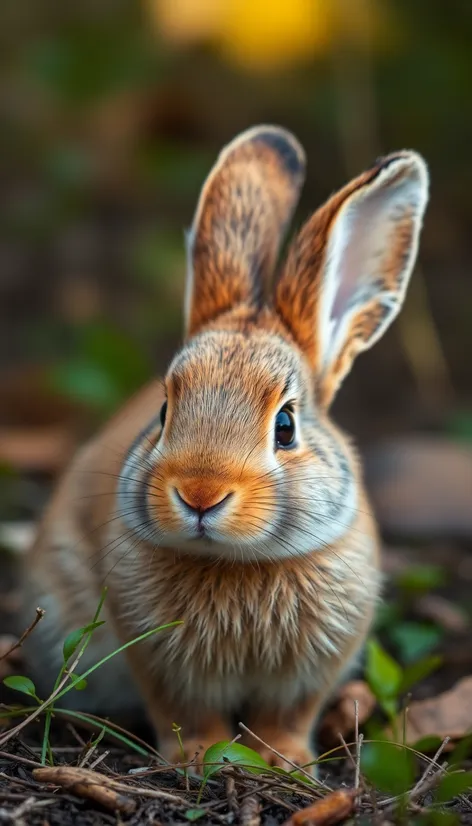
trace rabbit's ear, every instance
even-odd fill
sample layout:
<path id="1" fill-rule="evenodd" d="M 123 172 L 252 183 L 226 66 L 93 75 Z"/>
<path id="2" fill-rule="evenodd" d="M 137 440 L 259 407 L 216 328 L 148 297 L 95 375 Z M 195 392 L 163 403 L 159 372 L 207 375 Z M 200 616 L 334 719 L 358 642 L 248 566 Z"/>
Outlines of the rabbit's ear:
<path id="1" fill-rule="evenodd" d="M 188 235 L 188 268 L 186 302 L 186 335 L 192 335 L 217 316 L 241 304 L 257 305 L 261 298 L 265 278 L 274 268 L 284 232 L 295 208 L 304 179 L 305 161 L 303 150 L 294 136 L 280 127 L 260 126 L 242 133 L 223 150 L 202 189 L 192 228 Z"/>
<path id="2" fill-rule="evenodd" d="M 400 310 L 416 257 L 422 221 L 428 197 L 428 173 L 424 160 L 414 152 L 404 151 L 382 158 L 375 167 L 352 181 L 335 195 L 309 219 L 291 246 L 285 266 L 275 286 L 275 307 L 308 359 L 315 373 L 320 403 L 327 408 L 357 354 L 373 345 L 388 327 Z"/>

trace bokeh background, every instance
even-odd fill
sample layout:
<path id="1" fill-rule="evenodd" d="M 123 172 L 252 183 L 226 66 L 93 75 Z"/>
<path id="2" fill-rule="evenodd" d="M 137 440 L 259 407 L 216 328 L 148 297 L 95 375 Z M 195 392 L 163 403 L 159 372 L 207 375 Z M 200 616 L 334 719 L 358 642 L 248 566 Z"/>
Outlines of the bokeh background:
<path id="1" fill-rule="evenodd" d="M 467 0 L 237 0 L 82 0 L 79 4 L 54 0 L 2 0 L 0 7 L 0 198 L 2 231 L 0 245 L 0 516 L 5 521 L 36 518 L 49 492 L 50 485 L 79 442 L 152 374 L 162 370 L 181 339 L 181 308 L 185 270 L 183 232 L 190 223 L 200 187 L 221 146 L 242 129 L 260 122 L 279 123 L 293 130 L 307 150 L 309 173 L 295 224 L 300 222 L 335 189 L 387 151 L 413 147 L 429 162 L 432 186 L 418 265 L 402 316 L 376 347 L 360 358 L 335 403 L 334 415 L 357 439 L 374 480 L 387 478 L 385 496 L 394 497 L 401 480 L 410 481 L 408 502 L 420 494 L 417 479 L 442 481 L 443 488 L 424 492 L 421 534 L 434 519 L 445 486 L 449 494 L 445 533 L 472 538 L 470 450 L 472 435 L 472 277 L 471 273 L 472 179 L 472 4 Z M 393 518 L 380 494 L 386 528 L 401 531 L 401 514 Z M 392 452 L 404 462 L 391 485 Z"/>

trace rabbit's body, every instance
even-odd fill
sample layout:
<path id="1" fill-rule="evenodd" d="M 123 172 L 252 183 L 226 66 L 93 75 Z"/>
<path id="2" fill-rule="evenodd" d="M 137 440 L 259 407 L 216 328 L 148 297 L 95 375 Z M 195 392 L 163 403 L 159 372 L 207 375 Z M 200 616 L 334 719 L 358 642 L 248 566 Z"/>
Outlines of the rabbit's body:
<path id="1" fill-rule="evenodd" d="M 160 748 L 169 759 L 180 758 L 171 722 L 181 724 L 188 751 L 231 736 L 230 717 L 236 711 L 264 739 L 297 764 L 310 761 L 310 733 L 322 703 L 363 645 L 381 585 L 377 535 L 353 448 L 328 417 L 327 408 L 356 351 L 368 345 L 395 312 L 394 277 L 411 267 L 425 196 L 425 169 L 416 155 L 397 155 L 347 187 L 318 213 L 317 231 L 303 230 L 286 263 L 299 273 L 299 290 L 293 293 L 295 278 L 284 271 L 278 280 L 274 300 L 265 305 L 255 284 L 263 271 L 272 269 L 281 231 L 292 211 L 301 181 L 303 155 L 293 138 L 281 130 L 265 127 L 249 132 L 225 150 L 203 191 L 188 252 L 193 266 L 187 298 L 188 342 L 170 365 L 164 385 L 153 382 L 132 400 L 79 456 L 58 489 L 28 562 L 30 596 L 49 611 L 38 631 L 44 641 L 33 653 L 38 672 L 47 651 L 50 663 L 61 664 L 64 634 L 92 620 L 104 582 L 109 588 L 105 608 L 109 623 L 95 631 L 85 657 L 90 661 L 157 626 L 179 619 L 182 623 L 127 649 L 127 663 L 116 658 L 92 677 L 88 694 L 71 692 L 79 707 L 108 712 L 135 704 L 138 689 L 160 737 Z M 379 232 L 368 249 L 379 270 L 375 284 L 363 283 L 355 302 L 348 282 L 333 296 L 325 332 L 315 342 L 307 321 L 319 311 L 320 287 L 313 274 L 336 261 L 336 248 L 326 257 L 326 236 L 345 202 L 367 201 L 365 218 L 375 223 L 384 206 L 382 186 L 403 197 L 390 203 L 386 220 L 394 235 L 385 251 L 385 275 Z M 340 247 L 349 264 L 358 264 L 346 238 Z M 342 326 L 344 333 L 332 354 L 326 351 L 328 336 L 335 340 Z M 229 213 L 219 215 L 220 202 L 230 206 Z"/>

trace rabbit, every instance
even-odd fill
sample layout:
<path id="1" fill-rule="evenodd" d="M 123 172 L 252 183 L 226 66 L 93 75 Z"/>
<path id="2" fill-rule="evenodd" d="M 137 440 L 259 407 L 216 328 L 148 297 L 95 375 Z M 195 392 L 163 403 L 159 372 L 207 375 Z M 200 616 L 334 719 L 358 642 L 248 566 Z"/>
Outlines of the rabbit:
<path id="1" fill-rule="evenodd" d="M 260 739 L 245 731 L 243 742 L 258 750 L 271 766 L 305 766 L 317 760 L 312 740 L 321 709 L 362 650 L 381 591 L 379 536 L 363 484 L 359 459 L 350 439 L 330 420 L 330 406 L 356 355 L 376 342 L 398 315 L 414 264 L 428 195 L 428 170 L 423 158 L 411 150 L 392 153 L 335 193 L 310 217 L 290 245 L 284 263 L 276 268 L 281 243 L 298 202 L 305 172 L 305 154 L 297 139 L 282 127 L 263 125 L 245 131 L 223 149 L 202 189 L 187 243 L 188 268 L 185 301 L 185 339 L 162 381 L 153 380 L 132 399 L 78 455 L 51 500 L 25 565 L 26 607 L 40 605 L 47 614 L 30 639 L 29 658 L 43 692 L 48 691 L 62 661 L 64 635 L 92 620 L 104 583 L 109 587 L 104 606 L 105 624 L 94 631 L 78 672 L 122 644 L 164 623 L 182 622 L 131 647 L 92 674 L 86 691 L 67 693 L 61 703 L 107 715 L 144 704 L 165 761 L 181 762 L 182 754 L 171 724 L 180 724 L 186 760 L 218 741 L 232 739 L 234 714 Z"/>

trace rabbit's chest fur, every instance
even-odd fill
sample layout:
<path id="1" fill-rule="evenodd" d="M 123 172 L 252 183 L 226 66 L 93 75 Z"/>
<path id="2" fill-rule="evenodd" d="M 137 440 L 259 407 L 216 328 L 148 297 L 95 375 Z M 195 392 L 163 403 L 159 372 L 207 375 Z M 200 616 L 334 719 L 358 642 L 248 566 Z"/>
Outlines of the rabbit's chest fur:
<path id="1" fill-rule="evenodd" d="M 138 560 L 114 572 L 114 588 L 126 636 L 131 637 L 168 622 L 181 619 L 182 626 L 157 634 L 149 640 L 149 668 L 187 699 L 228 707 L 258 693 L 269 701 L 271 694 L 279 695 L 282 687 L 289 703 L 294 694 L 320 687 L 320 674 L 327 672 L 324 663 L 346 647 L 346 639 L 352 636 L 354 652 L 360 628 L 369 622 L 378 592 L 379 580 L 374 542 L 354 540 L 350 546 L 269 564 L 239 564 L 180 556 L 164 548 L 154 552 L 151 564 Z"/>

